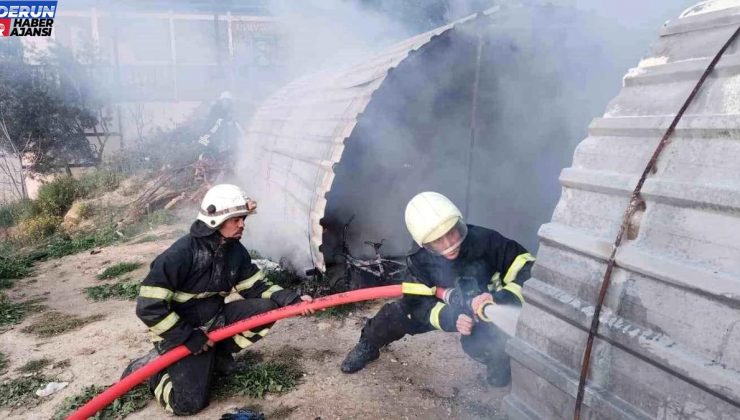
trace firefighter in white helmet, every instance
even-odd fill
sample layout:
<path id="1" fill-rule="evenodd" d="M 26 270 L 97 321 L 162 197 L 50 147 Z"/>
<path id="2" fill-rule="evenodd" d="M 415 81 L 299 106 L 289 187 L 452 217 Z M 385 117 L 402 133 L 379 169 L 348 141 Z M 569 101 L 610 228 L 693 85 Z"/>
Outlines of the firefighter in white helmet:
<path id="1" fill-rule="evenodd" d="M 141 286 L 136 306 L 136 314 L 148 327 L 155 349 L 147 355 L 132 362 L 124 372 L 126 376 L 160 354 L 180 345 L 185 345 L 192 354 L 149 379 L 149 386 L 157 401 L 168 411 L 178 415 L 195 414 L 209 404 L 209 389 L 214 373 L 228 374 L 235 368 L 232 354 L 254 344 L 266 335 L 270 326 L 244 332 L 216 344 L 208 339 L 207 332 L 266 311 L 299 302 L 313 300 L 309 295 L 300 296 L 295 292 L 273 284 L 253 262 L 241 241 L 246 217 L 256 211 L 256 204 L 236 185 L 222 184 L 213 187 L 205 194 L 195 222 L 191 226 L 189 233 L 178 240 L 154 260 Z M 225 302 L 225 297 L 232 294 L 242 297 Z"/>
<path id="2" fill-rule="evenodd" d="M 380 348 L 405 336 L 436 330 L 460 333 L 463 350 L 474 359 L 486 365 L 488 383 L 498 387 L 510 384 L 510 361 L 504 350 L 507 336 L 492 323 L 477 322 L 475 313 L 486 303 L 520 305 L 524 302 L 520 288 L 529 275 L 534 259 L 521 245 L 493 230 L 464 223 L 461 212 L 447 197 L 435 192 L 423 192 L 412 198 L 406 208 L 404 221 L 416 245 L 406 260 L 414 282 L 403 283 L 404 299 L 384 305 L 376 315 L 365 324 L 359 342 L 340 365 L 343 372 L 350 373 L 360 370 L 369 362 L 378 358 Z M 450 306 L 434 298 L 435 287 L 455 288 L 463 280 L 472 285 L 474 295 L 469 313 L 463 308 Z"/>

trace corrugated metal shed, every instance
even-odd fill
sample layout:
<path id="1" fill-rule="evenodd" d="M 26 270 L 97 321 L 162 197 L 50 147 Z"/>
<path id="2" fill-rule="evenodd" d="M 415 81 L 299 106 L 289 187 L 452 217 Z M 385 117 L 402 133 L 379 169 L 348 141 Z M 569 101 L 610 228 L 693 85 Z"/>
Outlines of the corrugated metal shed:
<path id="1" fill-rule="evenodd" d="M 651 418 L 672 419 L 740 419 L 740 55 L 737 42 L 728 50 L 683 119 L 641 192 L 646 205 L 633 220 L 628 236 L 617 253 L 617 265 L 601 317 L 582 416 L 593 419 Z M 715 53 L 740 24 L 740 1 L 702 2 L 662 28 L 659 40 L 652 46 L 651 56 L 625 76 L 623 90 L 609 105 L 604 117 L 593 120 L 587 137 L 577 148 L 572 166 L 561 172 L 562 195 L 550 223 L 541 226 L 538 259 L 532 278 L 523 290 L 528 303 L 520 318 L 516 337 L 507 346 L 513 361 L 513 386 L 505 404 L 511 418 L 572 418 L 582 355 L 599 285 L 630 194 L 663 133 Z"/>
<path id="2" fill-rule="evenodd" d="M 334 166 L 341 160 L 345 145 L 345 140 L 349 138 L 360 116 L 372 99 L 374 93 L 383 83 L 389 73 L 412 54 L 425 48 L 438 37 L 461 25 L 472 22 L 476 17 L 471 16 L 402 41 L 383 52 L 348 68 L 328 71 L 299 79 L 286 86 L 270 97 L 256 112 L 247 131 L 247 143 L 252 149 L 248 152 L 258 167 L 250 169 L 250 183 L 246 188 L 257 197 L 271 197 L 260 202 L 260 213 L 281 224 L 279 230 L 267 223 L 257 223 L 250 227 L 252 234 L 263 242 L 268 238 L 280 244 L 280 252 L 300 268 L 313 266 L 324 269 L 324 258 L 318 247 L 322 244 L 322 227 L 320 223 L 327 205 L 326 194 L 331 190 L 335 175 Z M 492 9 L 480 14 L 481 18 L 492 13 Z"/>

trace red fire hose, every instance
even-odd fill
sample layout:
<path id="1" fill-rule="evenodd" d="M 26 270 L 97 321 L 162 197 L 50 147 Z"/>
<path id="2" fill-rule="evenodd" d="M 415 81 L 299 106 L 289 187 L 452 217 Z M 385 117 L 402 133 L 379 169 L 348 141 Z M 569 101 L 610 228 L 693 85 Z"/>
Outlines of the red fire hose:
<path id="1" fill-rule="evenodd" d="M 398 297 L 402 295 L 402 285 L 391 285 L 357 290 L 319 298 L 310 303 L 305 302 L 284 307 L 263 313 L 210 332 L 208 336 L 214 343 L 231 337 L 241 332 L 301 314 L 305 309 L 312 309 L 317 310 L 350 303 L 377 299 Z M 189 350 L 183 344 L 162 355 L 124 378 L 91 400 L 69 416 L 66 420 L 81 420 L 91 417 L 137 385 L 165 368 L 190 354 Z M 438 288 L 435 293 L 440 299 L 445 289 Z"/>

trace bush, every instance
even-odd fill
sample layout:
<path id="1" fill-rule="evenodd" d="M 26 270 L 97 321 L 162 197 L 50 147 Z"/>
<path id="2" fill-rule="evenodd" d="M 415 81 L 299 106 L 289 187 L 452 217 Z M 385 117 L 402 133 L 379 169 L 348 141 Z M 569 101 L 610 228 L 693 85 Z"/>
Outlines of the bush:
<path id="1" fill-rule="evenodd" d="M 75 199 L 81 197 L 81 191 L 79 183 L 73 178 L 69 176 L 61 176 L 43 185 L 39 188 L 37 202 L 38 206 L 42 213 L 53 216 L 63 216 L 68 211 Z"/>
<path id="2" fill-rule="evenodd" d="M 9 257 L 0 256 L 0 279 L 17 279 L 27 277 L 30 273 L 32 263 L 29 259 L 13 255 Z M 0 284 L 0 288 L 4 288 L 3 285 L 12 286 L 12 283 L 5 282 Z"/>
<path id="3" fill-rule="evenodd" d="M 115 190 L 119 185 L 123 177 L 120 173 L 107 170 L 95 170 L 83 174 L 78 181 L 79 194 L 85 197 L 89 197 Z"/>
<path id="4" fill-rule="evenodd" d="M 31 241 L 37 241 L 51 236 L 57 231 L 63 220 L 63 218 L 59 216 L 53 216 L 46 214 L 41 214 L 39 215 L 22 221 L 19 226 L 20 230 L 19 230 L 22 237 Z"/>
<path id="5" fill-rule="evenodd" d="M 29 199 L 23 199 L 0 207 L 0 228 L 4 228 L 16 225 L 20 222 L 38 215 L 39 210 L 35 202 Z"/>

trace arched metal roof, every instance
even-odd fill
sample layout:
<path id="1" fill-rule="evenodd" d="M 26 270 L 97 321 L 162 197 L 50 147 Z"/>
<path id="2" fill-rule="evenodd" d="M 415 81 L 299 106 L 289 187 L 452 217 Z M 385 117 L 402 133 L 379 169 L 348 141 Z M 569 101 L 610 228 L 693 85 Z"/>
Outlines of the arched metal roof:
<path id="1" fill-rule="evenodd" d="M 388 74 L 410 56 L 434 43 L 436 39 L 461 26 L 494 13 L 496 9 L 490 9 L 402 41 L 352 66 L 341 69 L 333 69 L 298 79 L 287 85 L 268 98 L 257 110 L 247 130 L 248 155 L 255 168 L 248 168 L 250 174 L 247 189 L 258 198 L 270 198 L 260 201 L 261 222 L 250 226 L 252 237 L 267 249 L 271 248 L 265 241 L 278 242 L 281 253 L 300 268 L 314 266 L 324 270 L 324 259 L 319 249 L 322 242 L 322 228 L 320 223 L 327 205 L 326 194 L 331 190 L 335 175 L 334 166 L 341 160 L 345 145 L 363 112 L 372 100 L 374 92 L 383 84 Z M 280 229 L 273 229 L 274 224 L 280 224 Z"/>

